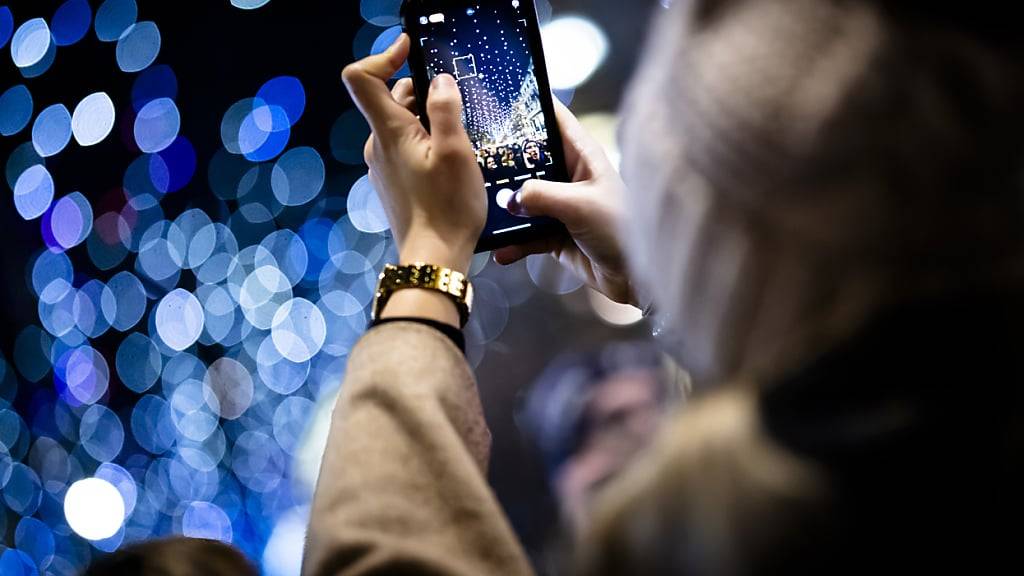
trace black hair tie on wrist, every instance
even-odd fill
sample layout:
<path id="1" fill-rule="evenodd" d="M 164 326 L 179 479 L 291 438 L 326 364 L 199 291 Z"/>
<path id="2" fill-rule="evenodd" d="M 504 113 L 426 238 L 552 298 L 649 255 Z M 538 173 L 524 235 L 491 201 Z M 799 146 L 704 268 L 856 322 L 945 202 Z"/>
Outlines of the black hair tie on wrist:
<path id="1" fill-rule="evenodd" d="M 448 324 L 432 320 L 420 318 L 400 318 L 379 319 L 370 324 L 369 330 L 383 325 L 398 322 L 411 322 L 427 326 L 435 329 L 439 331 L 451 340 L 462 353 L 466 354 L 466 348 L 465 337 L 462 331 Z"/>

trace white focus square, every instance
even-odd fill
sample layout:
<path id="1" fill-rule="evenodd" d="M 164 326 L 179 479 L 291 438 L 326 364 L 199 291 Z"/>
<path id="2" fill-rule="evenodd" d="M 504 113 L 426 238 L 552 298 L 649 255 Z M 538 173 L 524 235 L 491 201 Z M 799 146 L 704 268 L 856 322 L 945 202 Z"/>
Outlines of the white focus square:
<path id="1" fill-rule="evenodd" d="M 465 56 L 456 58 L 453 61 L 456 79 L 460 80 L 477 76 L 477 69 L 474 55 Z"/>

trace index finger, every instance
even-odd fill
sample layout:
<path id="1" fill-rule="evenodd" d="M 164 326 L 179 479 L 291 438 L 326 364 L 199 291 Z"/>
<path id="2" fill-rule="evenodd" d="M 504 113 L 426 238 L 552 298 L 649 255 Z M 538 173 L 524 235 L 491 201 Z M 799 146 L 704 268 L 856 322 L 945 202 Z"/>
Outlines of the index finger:
<path id="1" fill-rule="evenodd" d="M 403 65 L 408 56 L 410 47 L 408 35 L 402 33 L 394 44 L 381 54 L 372 55 L 347 66 L 342 73 L 342 78 L 351 96 L 375 133 L 385 136 L 403 130 L 418 122 L 409 110 L 397 102 L 386 84 Z"/>

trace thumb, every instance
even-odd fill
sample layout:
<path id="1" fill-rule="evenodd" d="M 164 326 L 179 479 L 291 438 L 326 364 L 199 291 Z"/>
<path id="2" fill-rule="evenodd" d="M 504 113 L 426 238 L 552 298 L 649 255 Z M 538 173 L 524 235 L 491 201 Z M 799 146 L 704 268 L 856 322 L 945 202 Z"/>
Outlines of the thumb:
<path id="1" fill-rule="evenodd" d="M 462 124 L 462 99 L 460 90 L 454 78 L 448 74 L 441 74 L 434 78 L 430 87 L 426 105 L 428 118 L 430 123 L 432 141 L 437 148 L 450 150 L 455 147 L 466 147 L 468 139 Z"/>
<path id="2" fill-rule="evenodd" d="M 580 220 L 583 209 L 580 191 L 581 184 L 573 184 L 540 180 L 528 180 L 508 203 L 508 211 L 516 216 L 533 217 L 543 216 L 555 218 L 570 227 L 574 226 Z"/>

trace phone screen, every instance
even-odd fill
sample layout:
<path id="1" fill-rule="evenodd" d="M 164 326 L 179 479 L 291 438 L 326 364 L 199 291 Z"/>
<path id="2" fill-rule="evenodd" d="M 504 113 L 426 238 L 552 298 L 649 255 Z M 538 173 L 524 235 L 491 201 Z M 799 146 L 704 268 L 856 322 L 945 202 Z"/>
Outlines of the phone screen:
<path id="1" fill-rule="evenodd" d="M 463 2 L 421 2 L 424 9 L 407 14 L 407 28 L 422 58 L 426 83 L 443 72 L 454 76 L 461 90 L 464 106 L 463 121 L 482 171 L 491 202 L 487 224 L 481 244 L 486 248 L 509 244 L 534 228 L 545 227 L 546 221 L 520 218 L 509 214 L 506 208 L 511 197 L 526 181 L 534 178 L 563 181 L 566 175 L 560 135 L 554 122 L 553 106 L 540 46 L 540 35 L 533 1 L 523 0 L 501 0 L 479 1 L 467 0 Z"/>

